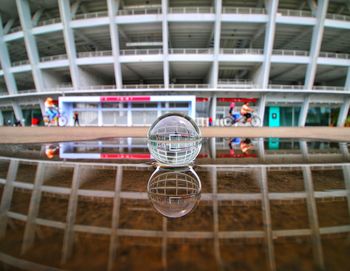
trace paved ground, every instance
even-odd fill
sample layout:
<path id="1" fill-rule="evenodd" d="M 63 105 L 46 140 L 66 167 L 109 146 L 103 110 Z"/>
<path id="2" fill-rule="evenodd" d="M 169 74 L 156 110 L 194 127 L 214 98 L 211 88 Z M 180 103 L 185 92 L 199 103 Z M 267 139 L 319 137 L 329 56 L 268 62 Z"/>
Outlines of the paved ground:
<path id="1" fill-rule="evenodd" d="M 0 127 L 0 143 L 28 143 L 53 142 L 79 140 L 87 140 L 114 137 L 147 137 L 148 127 L 129 128 L 121 127 Z M 350 141 L 350 128 L 317 127 L 295 128 L 256 128 L 234 127 L 224 128 L 226 127 L 206 127 L 201 129 L 203 137 L 269 137 L 292 138 L 303 138 L 322 139 L 342 141 Z"/>

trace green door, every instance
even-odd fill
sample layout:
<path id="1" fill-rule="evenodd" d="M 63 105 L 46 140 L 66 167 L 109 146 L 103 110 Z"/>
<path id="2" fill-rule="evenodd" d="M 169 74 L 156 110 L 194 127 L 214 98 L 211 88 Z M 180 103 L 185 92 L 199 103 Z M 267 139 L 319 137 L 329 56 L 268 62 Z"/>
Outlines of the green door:
<path id="1" fill-rule="evenodd" d="M 269 126 L 272 127 L 279 127 L 280 125 L 280 107 L 274 106 L 269 108 Z"/>

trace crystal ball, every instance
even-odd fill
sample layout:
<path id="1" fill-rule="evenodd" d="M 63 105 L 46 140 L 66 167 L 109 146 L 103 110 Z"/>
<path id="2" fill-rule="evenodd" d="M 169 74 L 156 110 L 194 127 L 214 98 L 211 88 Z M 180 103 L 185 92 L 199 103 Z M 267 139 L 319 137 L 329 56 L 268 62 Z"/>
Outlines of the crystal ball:
<path id="1" fill-rule="evenodd" d="M 148 148 L 153 158 L 162 165 L 175 167 L 180 166 L 185 166 L 192 162 L 197 156 L 200 151 L 202 144 L 202 140 L 199 128 L 193 120 L 188 116 L 177 113 L 169 113 L 160 117 L 153 123 L 148 132 Z"/>
<path id="2" fill-rule="evenodd" d="M 158 167 L 149 179 L 147 187 L 148 196 L 156 210 L 164 216 L 171 218 L 178 218 L 184 216 L 194 209 L 200 199 L 201 187 L 200 179 L 192 167 L 171 169 Z"/>

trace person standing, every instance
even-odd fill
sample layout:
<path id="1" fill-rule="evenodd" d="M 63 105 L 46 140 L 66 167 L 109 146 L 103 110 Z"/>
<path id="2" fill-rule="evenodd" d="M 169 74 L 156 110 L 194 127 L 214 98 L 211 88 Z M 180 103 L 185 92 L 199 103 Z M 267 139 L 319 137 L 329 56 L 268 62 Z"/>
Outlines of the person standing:
<path id="1" fill-rule="evenodd" d="M 77 126 L 75 125 L 80 126 L 79 121 L 79 116 L 78 112 L 75 111 L 73 116 L 74 122 L 74 126 Z"/>

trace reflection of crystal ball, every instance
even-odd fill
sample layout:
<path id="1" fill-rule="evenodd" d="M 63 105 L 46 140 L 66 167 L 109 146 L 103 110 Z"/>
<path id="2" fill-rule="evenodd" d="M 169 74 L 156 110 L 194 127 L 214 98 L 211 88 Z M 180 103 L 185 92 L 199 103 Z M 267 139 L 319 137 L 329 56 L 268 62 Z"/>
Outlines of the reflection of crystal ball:
<path id="1" fill-rule="evenodd" d="M 152 125 L 148 133 L 148 147 L 152 157 L 160 163 L 170 166 L 185 166 L 192 162 L 197 156 L 201 148 L 201 138 L 200 131 L 197 125 L 190 117 L 177 113 L 169 113 L 158 118 Z"/>
<path id="2" fill-rule="evenodd" d="M 154 207 L 158 212 L 167 217 L 174 218 L 182 217 L 190 212 L 195 207 L 199 200 L 201 191 L 201 183 L 199 177 L 191 167 L 174 170 L 161 168 L 159 166 L 156 171 L 153 173 L 148 182 L 147 189 L 148 195 Z"/>

